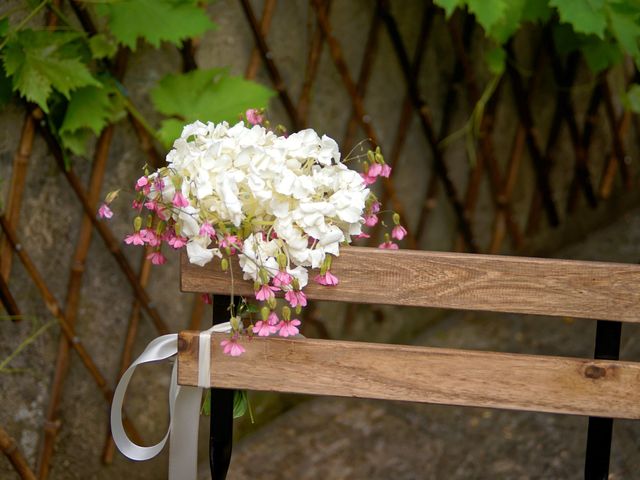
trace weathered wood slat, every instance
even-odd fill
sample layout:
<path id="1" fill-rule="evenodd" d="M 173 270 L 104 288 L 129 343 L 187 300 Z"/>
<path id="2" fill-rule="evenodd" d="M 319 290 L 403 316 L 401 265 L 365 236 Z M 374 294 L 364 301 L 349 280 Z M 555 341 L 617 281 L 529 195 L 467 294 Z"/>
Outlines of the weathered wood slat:
<path id="1" fill-rule="evenodd" d="M 228 336 L 216 333 L 212 338 L 211 386 L 216 387 L 407 401 L 608 417 L 640 419 L 640 363 L 512 354 L 354 342 L 303 339 L 257 338 L 241 341 L 247 352 L 238 357 L 223 355 L 219 343 Z M 197 385 L 198 332 L 186 331 L 180 333 L 178 361 L 178 382 L 183 385 Z"/>
<path id="2" fill-rule="evenodd" d="M 340 283 L 334 287 L 324 287 L 311 282 L 305 290 L 308 297 L 317 300 L 324 300 L 521 313 L 640 322 L 640 266 L 634 265 L 596 262 L 403 250 L 395 251 L 358 247 L 341 248 L 340 257 L 333 262 L 332 271 L 339 277 Z M 231 293 L 231 273 L 220 271 L 219 262 L 202 268 L 191 264 L 183 254 L 181 273 L 181 287 L 183 291 L 227 294 Z M 242 273 L 236 260 L 233 264 L 235 295 L 253 295 L 253 284 L 242 280 Z"/>

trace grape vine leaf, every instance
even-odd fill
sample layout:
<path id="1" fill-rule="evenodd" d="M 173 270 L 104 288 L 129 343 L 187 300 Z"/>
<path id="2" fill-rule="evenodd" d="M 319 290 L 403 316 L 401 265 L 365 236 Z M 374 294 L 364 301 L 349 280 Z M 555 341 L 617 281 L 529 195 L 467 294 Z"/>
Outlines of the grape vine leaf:
<path id="1" fill-rule="evenodd" d="M 640 113 L 640 84 L 636 84 L 638 83 L 632 85 L 626 93 L 622 97 L 623 103 L 626 108 L 634 113 Z"/>
<path id="2" fill-rule="evenodd" d="M 434 0 L 434 4 L 439 6 L 445 10 L 445 14 L 448 19 L 451 16 L 453 12 L 458 6 L 464 4 L 463 0 Z"/>
<path id="3" fill-rule="evenodd" d="M 216 27 L 204 10 L 198 7 L 197 2 L 190 0 L 123 0 L 118 2 L 100 4 L 95 7 L 98 14 L 107 17 L 110 31 L 119 42 L 135 51 L 137 39 L 142 38 L 155 47 L 159 47 L 161 42 L 165 41 L 177 44 L 184 39 L 200 35 Z"/>
<path id="4" fill-rule="evenodd" d="M 92 36 L 89 40 L 89 47 L 91 51 L 92 58 L 97 59 L 110 58 L 114 56 L 117 50 L 117 45 L 108 37 L 104 34 L 97 34 Z"/>
<path id="5" fill-rule="evenodd" d="M 4 106 L 8 103 L 12 96 L 12 82 L 6 74 L 1 64 L 0 66 L 0 108 Z"/>
<path id="6" fill-rule="evenodd" d="M 485 60 L 487 64 L 488 68 L 491 73 L 495 75 L 499 75 L 503 73 L 505 69 L 506 61 L 506 53 L 504 49 L 500 47 L 495 47 L 485 53 Z"/>
<path id="7" fill-rule="evenodd" d="M 172 118 L 163 120 L 159 135 L 167 147 L 179 136 L 184 124 L 199 120 L 205 122 L 236 121 L 245 110 L 251 108 L 266 108 L 269 99 L 276 93 L 265 86 L 241 78 L 229 75 L 226 69 L 217 68 L 206 70 L 197 70 L 184 74 L 168 74 L 151 91 L 151 98 L 155 108 L 161 113 Z"/>
<path id="8" fill-rule="evenodd" d="M 587 34 L 593 34 L 603 39 L 606 26 L 606 17 L 604 14 L 604 6 L 605 0 L 550 0 L 549 5 L 557 8 L 561 21 L 570 24 L 575 32 Z"/>
<path id="9" fill-rule="evenodd" d="M 623 55 L 617 44 L 605 40 L 601 40 L 592 34 L 584 39 L 580 49 L 591 71 L 596 74 L 601 72 L 610 67 L 622 61 Z"/>
<path id="10" fill-rule="evenodd" d="M 9 31 L 9 21 L 8 17 L 5 17 L 0 20 L 0 37 L 4 37 Z"/>
<path id="11" fill-rule="evenodd" d="M 124 115 L 124 103 L 121 96 L 116 91 L 114 85 L 104 84 L 98 87 L 94 86 L 83 87 L 77 90 L 71 95 L 60 130 L 62 132 L 70 132 L 83 128 L 87 128 L 93 131 L 94 133 L 99 134 L 107 123 L 119 120 Z"/>
<path id="12" fill-rule="evenodd" d="M 81 57 L 81 45 L 76 41 L 82 36 L 72 32 L 52 32 L 47 30 L 37 31 L 27 29 L 19 32 L 9 40 L 1 54 L 5 71 L 11 78 L 14 91 L 19 91 L 27 100 L 32 101 L 39 105 L 43 111 L 48 112 L 47 100 L 54 89 L 68 98 L 71 91 L 84 86 L 99 85 L 98 81 L 92 76 Z"/>
<path id="13" fill-rule="evenodd" d="M 625 51 L 633 58 L 637 65 L 640 65 L 640 48 L 638 42 L 640 38 L 640 23 L 638 20 L 640 16 L 640 9 L 637 3 L 630 2 L 628 3 L 614 3 L 608 6 L 607 11 L 609 18 L 609 24 L 615 38 Z"/>
<path id="14" fill-rule="evenodd" d="M 507 10 L 508 5 L 510 0 L 468 0 L 466 1 L 469 11 L 474 14 L 479 24 L 484 28 L 485 32 L 490 32 L 494 26 L 504 18 Z"/>
<path id="15" fill-rule="evenodd" d="M 548 0 L 526 0 L 522 10 L 521 19 L 524 22 L 537 22 L 539 21 L 544 22 L 548 21 L 552 13 L 552 9 L 550 8 Z"/>

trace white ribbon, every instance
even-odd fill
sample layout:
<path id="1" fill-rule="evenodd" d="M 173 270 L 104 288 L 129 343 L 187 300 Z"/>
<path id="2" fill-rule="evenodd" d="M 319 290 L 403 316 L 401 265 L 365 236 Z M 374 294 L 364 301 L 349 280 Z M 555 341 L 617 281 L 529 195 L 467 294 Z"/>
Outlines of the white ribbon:
<path id="1" fill-rule="evenodd" d="M 211 332 L 225 333 L 231 330 L 230 322 L 225 322 L 199 334 L 199 354 L 198 387 L 178 386 L 177 381 L 177 362 L 173 365 L 169 394 L 169 404 L 170 418 L 168 430 L 163 439 L 155 445 L 148 447 L 139 446 L 130 440 L 124 429 L 122 421 L 122 407 L 127 387 L 137 366 L 147 363 L 161 361 L 176 355 L 178 350 L 178 334 L 172 334 L 161 336 L 150 342 L 146 349 L 131 365 L 123 375 L 115 390 L 111 410 L 111 426 L 113 438 L 118 449 L 128 458 L 139 461 L 151 459 L 160 453 L 169 437 L 170 441 L 169 480 L 197 480 L 197 460 L 199 413 L 202 394 L 202 388 L 208 388 L 210 383 L 210 362 Z"/>

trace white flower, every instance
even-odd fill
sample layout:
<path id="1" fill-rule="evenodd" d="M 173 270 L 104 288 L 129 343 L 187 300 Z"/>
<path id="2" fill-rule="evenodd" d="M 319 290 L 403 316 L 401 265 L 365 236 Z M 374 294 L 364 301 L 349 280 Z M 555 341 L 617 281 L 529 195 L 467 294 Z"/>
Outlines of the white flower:
<path id="1" fill-rule="evenodd" d="M 239 258 L 245 279 L 259 280 L 261 270 L 272 276 L 279 270 L 277 257 L 284 253 L 289 264 L 287 270 L 303 287 L 308 281 L 307 267 L 320 267 L 327 254 L 338 255 L 340 243 L 361 232 L 365 202 L 369 193 L 360 175 L 340 162 L 340 154 L 337 143 L 326 135 L 320 136 L 310 128 L 285 137 L 276 135 L 259 125 L 248 128 L 241 122 L 230 127 L 225 121 L 219 124 L 196 122 L 185 127 L 167 157 L 167 167 L 152 175 L 163 178 L 164 186 L 161 193 L 153 186 L 150 197 L 170 207 L 177 187 L 189 202 L 189 207 L 166 209 L 172 221 L 176 222 L 176 231 L 187 238 L 187 253 L 192 263 L 204 265 L 220 252 L 209 247 L 211 238 L 200 236 L 200 230 L 205 221 L 216 229 L 218 238 L 213 240 L 214 246 L 223 239 L 223 232 L 240 235 L 243 245 Z"/>

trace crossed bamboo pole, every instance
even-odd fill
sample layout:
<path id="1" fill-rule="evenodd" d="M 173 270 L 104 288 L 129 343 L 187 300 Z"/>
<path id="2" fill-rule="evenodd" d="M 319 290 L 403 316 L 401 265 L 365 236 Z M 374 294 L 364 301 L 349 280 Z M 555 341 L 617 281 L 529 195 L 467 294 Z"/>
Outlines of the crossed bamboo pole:
<path id="1" fill-rule="evenodd" d="M 448 168 L 444 160 L 428 109 L 421 95 L 415 79 L 412 74 L 411 63 L 396 22 L 389 10 L 388 1 L 378 0 L 383 21 L 387 29 L 407 85 L 408 92 L 411 98 L 419 118 L 422 130 L 431 148 L 432 158 L 431 167 L 442 183 L 456 215 L 459 229 L 465 241 L 468 251 L 477 252 L 478 248 L 475 241 L 470 221 L 460 199 L 456 187 L 448 174 Z"/>
<path id="2" fill-rule="evenodd" d="M 0 214 L 0 226 L 9 244 L 19 259 L 41 295 L 49 312 L 56 318 L 63 334 L 73 349 L 78 355 L 107 402 L 110 405 L 114 393 L 108 386 L 108 382 L 102 374 L 81 340 L 76 334 L 66 317 L 63 310 L 57 301 L 23 245 L 19 240 L 3 214 Z M 141 442 L 141 437 L 130 420 L 126 417 L 124 425 L 127 430 L 137 442 Z"/>
<path id="3" fill-rule="evenodd" d="M 7 457 L 17 473 L 22 480 L 35 480 L 36 478 L 28 463 L 19 449 L 14 439 L 0 426 L 0 451 Z"/>

